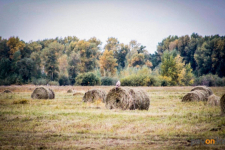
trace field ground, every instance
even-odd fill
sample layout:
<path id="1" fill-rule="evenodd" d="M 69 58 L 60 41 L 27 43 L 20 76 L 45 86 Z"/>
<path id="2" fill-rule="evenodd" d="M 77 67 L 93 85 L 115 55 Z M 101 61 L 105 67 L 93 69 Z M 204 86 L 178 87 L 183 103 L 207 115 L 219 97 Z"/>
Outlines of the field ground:
<path id="1" fill-rule="evenodd" d="M 60 86 L 50 86 L 56 92 L 56 98 L 52 100 L 34 100 L 30 98 L 32 92 L 36 87 L 32 85 L 25 85 L 21 86 L 0 86 L 0 93 L 6 89 L 13 91 L 13 94 L 0 94 L 0 149 L 225 149 L 225 144 L 198 144 L 192 145 L 194 142 L 209 139 L 225 139 L 225 117 L 220 116 L 220 107 L 207 106 L 204 102 L 193 102 L 185 103 L 181 102 L 182 97 L 193 88 L 191 87 L 133 87 L 143 89 L 149 94 L 151 103 L 149 111 L 131 110 L 124 111 L 120 110 L 110 110 L 106 109 L 103 103 L 95 103 L 91 104 L 83 103 L 81 95 L 74 96 L 70 93 L 65 93 L 68 89 L 73 88 L 79 91 L 86 91 L 89 89 L 102 89 L 108 92 L 113 87 L 107 86 L 84 87 Z M 214 94 L 221 96 L 225 91 L 225 87 L 212 87 Z"/>

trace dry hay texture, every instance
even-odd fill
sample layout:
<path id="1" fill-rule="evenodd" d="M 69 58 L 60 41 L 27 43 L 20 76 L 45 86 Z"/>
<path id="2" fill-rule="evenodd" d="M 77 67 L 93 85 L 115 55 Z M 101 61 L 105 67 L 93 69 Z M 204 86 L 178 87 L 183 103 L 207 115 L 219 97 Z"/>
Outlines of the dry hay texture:
<path id="1" fill-rule="evenodd" d="M 105 102 L 106 96 L 106 92 L 98 89 L 92 89 L 94 90 L 90 90 L 85 93 L 83 97 L 83 102 L 91 102 L 91 103 L 96 101 L 97 100 L 101 100 L 104 104 Z"/>
<path id="2" fill-rule="evenodd" d="M 117 88 L 115 87 L 109 91 L 106 97 L 106 108 L 111 109 L 117 109 L 128 110 L 126 109 L 132 110 L 136 109 L 143 110 L 148 110 L 150 105 L 150 101 L 149 97 L 146 92 L 145 92 L 141 90 L 136 90 L 128 88 L 120 88 L 122 87 Z"/>
<path id="3" fill-rule="evenodd" d="M 211 89 L 205 86 L 197 86 L 195 87 L 191 90 L 192 91 L 188 93 L 182 98 L 182 102 L 195 101 L 207 101 L 209 96 L 211 96 L 213 93 Z"/>
<path id="4" fill-rule="evenodd" d="M 55 98 L 55 94 L 53 90 L 49 88 L 43 87 L 37 87 L 33 92 L 31 96 L 31 98 L 36 99 L 54 99 Z"/>
<path id="5" fill-rule="evenodd" d="M 213 94 L 214 95 L 209 96 L 208 98 L 207 105 L 214 106 L 219 106 L 220 97 L 217 96 Z"/>
<path id="6" fill-rule="evenodd" d="M 220 102 L 221 112 L 224 116 L 225 114 L 225 94 L 223 94 L 224 95 L 220 98 Z"/>

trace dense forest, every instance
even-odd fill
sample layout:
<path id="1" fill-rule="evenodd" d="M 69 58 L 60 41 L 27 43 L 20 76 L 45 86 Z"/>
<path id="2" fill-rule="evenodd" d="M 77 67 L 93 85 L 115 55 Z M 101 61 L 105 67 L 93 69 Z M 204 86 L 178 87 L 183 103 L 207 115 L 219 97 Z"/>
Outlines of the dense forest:
<path id="1" fill-rule="evenodd" d="M 107 39 L 106 44 L 102 50 L 101 48 L 102 42 L 95 37 L 85 40 L 80 39 L 75 36 L 70 36 L 63 38 L 47 39 L 35 41 L 31 41 L 27 43 L 19 39 L 19 37 L 11 37 L 7 39 L 0 38 L 0 85 L 23 84 L 48 85 L 113 85 L 117 80 L 121 80 L 121 84 L 125 86 L 160 86 L 193 85 L 225 86 L 225 37 L 217 35 L 203 37 L 194 32 L 191 36 L 187 35 L 179 37 L 177 36 L 169 36 L 158 43 L 156 52 L 152 55 L 147 51 L 145 46 L 132 39 L 128 44 L 121 43 L 117 38 L 111 37 Z"/>

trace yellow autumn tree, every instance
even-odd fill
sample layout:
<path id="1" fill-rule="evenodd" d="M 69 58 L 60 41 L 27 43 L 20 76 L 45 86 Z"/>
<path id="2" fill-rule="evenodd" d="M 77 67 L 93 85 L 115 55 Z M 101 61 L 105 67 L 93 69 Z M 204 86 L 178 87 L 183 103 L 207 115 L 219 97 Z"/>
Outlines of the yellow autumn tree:
<path id="1" fill-rule="evenodd" d="M 17 36 L 16 38 L 14 37 L 10 37 L 7 43 L 7 45 L 10 49 L 9 54 L 10 52 L 10 58 L 12 59 L 13 58 L 13 54 L 17 51 L 19 50 L 23 50 L 25 46 L 25 43 L 21 41 L 20 40 Z"/>
<path id="2" fill-rule="evenodd" d="M 68 76 L 68 71 L 67 70 L 68 66 L 67 55 L 66 54 L 62 55 L 62 56 L 58 58 L 59 66 L 59 70 L 60 74 L 67 76 Z"/>
<path id="3" fill-rule="evenodd" d="M 100 69 L 102 76 L 108 76 L 112 75 L 111 76 L 115 75 L 115 74 L 117 70 L 116 66 L 118 66 L 117 62 L 116 64 L 117 61 L 118 60 L 113 57 L 113 50 L 108 51 L 107 49 L 106 49 L 103 54 L 104 55 L 100 56 L 100 61 L 99 59 L 100 65 Z"/>
<path id="4" fill-rule="evenodd" d="M 95 42 L 91 41 L 92 43 L 89 42 L 85 40 L 81 40 L 77 42 L 71 42 L 69 47 L 70 47 L 68 51 L 67 50 L 67 55 L 69 55 L 73 52 L 76 52 L 74 53 L 79 54 L 80 60 L 80 64 L 79 71 L 82 73 L 92 71 L 98 66 L 97 59 L 99 55 L 100 54 L 99 49 L 97 44 L 100 44 L 100 42 L 96 41 Z"/>

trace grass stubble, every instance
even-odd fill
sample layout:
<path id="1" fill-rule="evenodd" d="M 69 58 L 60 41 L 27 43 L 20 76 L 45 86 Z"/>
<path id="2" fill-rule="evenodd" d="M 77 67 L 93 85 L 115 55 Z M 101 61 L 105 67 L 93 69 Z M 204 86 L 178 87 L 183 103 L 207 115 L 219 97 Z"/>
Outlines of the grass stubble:
<path id="1" fill-rule="evenodd" d="M 83 103 L 81 94 L 74 96 L 66 91 L 71 87 L 67 86 L 63 87 L 54 86 L 50 87 L 55 91 L 56 95 L 55 99 L 51 100 L 38 100 L 30 98 L 32 91 L 35 87 L 31 85 L 22 86 L 25 92 L 21 91 L 21 87 L 14 86 L 6 87 L 14 93 L 2 93 L 0 96 L 0 148 L 3 149 L 172 149 L 224 149 L 225 145 L 212 144 L 210 145 L 198 145 L 192 146 L 190 141 L 198 139 L 214 139 L 216 138 L 225 139 L 225 118 L 220 115 L 221 112 L 220 107 L 210 106 L 206 105 L 206 102 L 181 102 L 182 97 L 193 87 L 135 87 L 146 91 L 150 97 L 150 107 L 148 111 L 144 110 L 109 110 L 105 108 L 105 104 L 101 103 Z M 225 91 L 224 87 L 213 87 L 212 90 L 216 95 L 221 96 Z M 80 90 L 87 91 L 92 88 L 96 87 L 72 87 L 76 90 Z M 108 91 L 113 87 L 98 87 L 97 88 Z M 0 91 L 4 91 L 5 87 L 0 87 Z"/>

